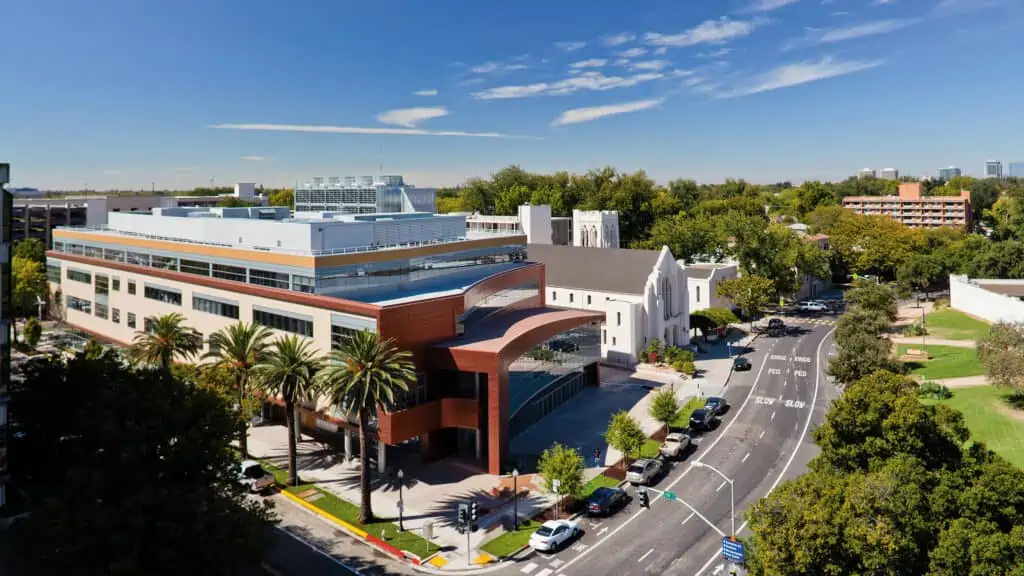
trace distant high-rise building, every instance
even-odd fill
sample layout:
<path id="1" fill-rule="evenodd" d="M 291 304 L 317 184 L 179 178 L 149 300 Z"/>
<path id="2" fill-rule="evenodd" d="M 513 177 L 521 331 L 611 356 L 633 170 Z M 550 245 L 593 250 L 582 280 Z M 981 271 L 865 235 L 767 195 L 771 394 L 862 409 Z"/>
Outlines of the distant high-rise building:
<path id="1" fill-rule="evenodd" d="M 872 178 L 876 177 L 875 170 L 870 168 L 865 168 L 858 171 L 857 177 L 861 179 L 866 178 Z"/>
<path id="2" fill-rule="evenodd" d="M 985 168 L 984 173 L 985 177 L 1000 178 L 1002 177 L 1002 162 L 995 160 L 990 160 L 985 163 Z"/>
<path id="3" fill-rule="evenodd" d="M 899 173 L 897 169 L 893 168 L 883 168 L 880 174 L 880 179 L 891 180 L 899 180 Z"/>
<path id="4" fill-rule="evenodd" d="M 1014 162 L 1008 164 L 1008 176 L 1013 177 L 1020 178 L 1024 178 L 1024 162 Z"/>
<path id="5" fill-rule="evenodd" d="M 947 181 L 953 178 L 962 176 L 962 172 L 958 167 L 950 166 L 939 170 L 939 179 Z"/>

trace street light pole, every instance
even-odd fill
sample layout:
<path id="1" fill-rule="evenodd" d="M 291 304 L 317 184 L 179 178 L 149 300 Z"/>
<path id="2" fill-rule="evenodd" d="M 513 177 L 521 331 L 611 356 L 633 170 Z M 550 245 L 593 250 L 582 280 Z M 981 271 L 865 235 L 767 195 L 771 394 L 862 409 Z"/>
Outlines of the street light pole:
<path id="1" fill-rule="evenodd" d="M 399 527 L 400 531 L 404 531 L 404 524 L 403 526 L 404 515 L 403 486 L 404 473 L 402 469 L 398 469 L 397 476 L 399 483 L 399 500 L 398 504 L 399 512 Z"/>
<path id="2" fill-rule="evenodd" d="M 514 531 L 518 531 L 518 519 L 517 502 L 518 494 L 517 481 L 519 473 L 517 468 L 514 468 L 512 472 L 513 484 L 513 495 L 514 517 Z"/>
<path id="3" fill-rule="evenodd" d="M 734 481 L 725 475 L 718 469 L 706 463 L 694 461 L 691 466 L 710 469 L 730 484 L 731 506 L 731 536 L 734 540 L 736 535 L 735 522 L 735 504 Z"/>

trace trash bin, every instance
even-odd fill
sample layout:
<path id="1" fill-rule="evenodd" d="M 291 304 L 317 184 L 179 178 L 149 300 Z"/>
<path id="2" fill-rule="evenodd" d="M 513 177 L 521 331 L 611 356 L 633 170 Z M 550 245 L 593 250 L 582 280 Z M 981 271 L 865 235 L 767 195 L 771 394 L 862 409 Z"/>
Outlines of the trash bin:
<path id="1" fill-rule="evenodd" d="M 423 535 L 424 539 L 428 540 L 428 541 L 432 539 L 433 535 L 433 521 L 426 521 L 423 525 Z"/>

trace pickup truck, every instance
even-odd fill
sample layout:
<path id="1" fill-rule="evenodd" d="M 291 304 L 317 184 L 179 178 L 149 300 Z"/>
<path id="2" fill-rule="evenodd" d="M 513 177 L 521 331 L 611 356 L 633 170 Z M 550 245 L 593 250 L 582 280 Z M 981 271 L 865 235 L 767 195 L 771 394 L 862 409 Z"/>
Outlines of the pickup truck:
<path id="1" fill-rule="evenodd" d="M 666 437 L 659 449 L 661 455 L 668 459 L 680 459 L 686 452 L 690 446 L 691 440 L 688 435 L 681 433 L 669 433 Z"/>

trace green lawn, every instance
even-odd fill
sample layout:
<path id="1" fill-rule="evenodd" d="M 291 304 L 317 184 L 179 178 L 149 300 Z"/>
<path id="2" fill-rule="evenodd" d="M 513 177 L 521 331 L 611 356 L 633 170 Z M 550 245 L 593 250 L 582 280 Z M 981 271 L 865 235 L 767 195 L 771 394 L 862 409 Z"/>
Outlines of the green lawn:
<path id="1" fill-rule="evenodd" d="M 670 425 L 670 429 L 685 428 L 689 427 L 689 422 L 690 416 L 695 409 L 703 408 L 706 399 L 697 397 L 692 397 L 680 410 L 675 420 Z"/>
<path id="2" fill-rule="evenodd" d="M 322 494 L 318 499 L 308 503 L 379 538 L 384 531 L 387 535 L 387 542 L 395 547 L 415 554 L 423 558 L 437 551 L 439 547 L 410 531 L 400 532 L 397 525 L 391 522 L 383 521 L 372 522 L 364 525 L 358 522 L 359 509 L 358 505 L 346 501 L 327 491 L 321 489 L 312 484 L 305 483 L 295 487 L 287 486 L 287 471 L 277 467 L 267 461 L 261 460 L 261 464 L 274 475 L 277 482 L 287 492 L 297 495 L 312 489 L 316 490 Z"/>
<path id="3" fill-rule="evenodd" d="M 930 379 L 954 378 L 979 375 L 984 374 L 984 369 L 979 360 L 975 349 L 958 347 L 930 345 L 926 347 L 930 360 L 924 361 L 912 361 L 906 362 L 912 373 Z M 920 344 L 899 344 L 897 354 L 901 356 L 910 348 L 921 349 Z"/>
<path id="4" fill-rule="evenodd" d="M 499 558 L 507 556 L 517 551 L 527 545 L 530 537 L 533 533 L 541 524 L 530 520 L 522 520 L 519 525 L 519 530 L 512 532 L 506 532 L 484 544 L 479 549 Z"/>
<path id="5" fill-rule="evenodd" d="M 659 453 L 660 443 L 652 439 L 648 438 L 639 451 L 639 458 L 655 458 Z"/>
<path id="6" fill-rule="evenodd" d="M 1024 468 L 1024 411 L 1019 410 L 1013 411 L 1005 402 L 1006 392 L 991 386 L 974 387 L 953 389 L 953 397 L 942 401 L 924 400 L 927 404 L 941 402 L 962 412 L 972 435 L 972 439 L 983 443 L 1019 468 Z"/>
<path id="7" fill-rule="evenodd" d="M 617 487 L 620 481 L 601 474 L 600 474 L 583 485 L 581 493 L 581 499 L 585 499 L 591 495 L 596 490 L 601 487 Z"/>
<path id="8" fill-rule="evenodd" d="M 977 340 L 986 334 L 989 329 L 989 324 L 953 309 L 943 309 L 926 315 L 925 319 L 928 336 L 944 339 L 955 340 Z"/>

